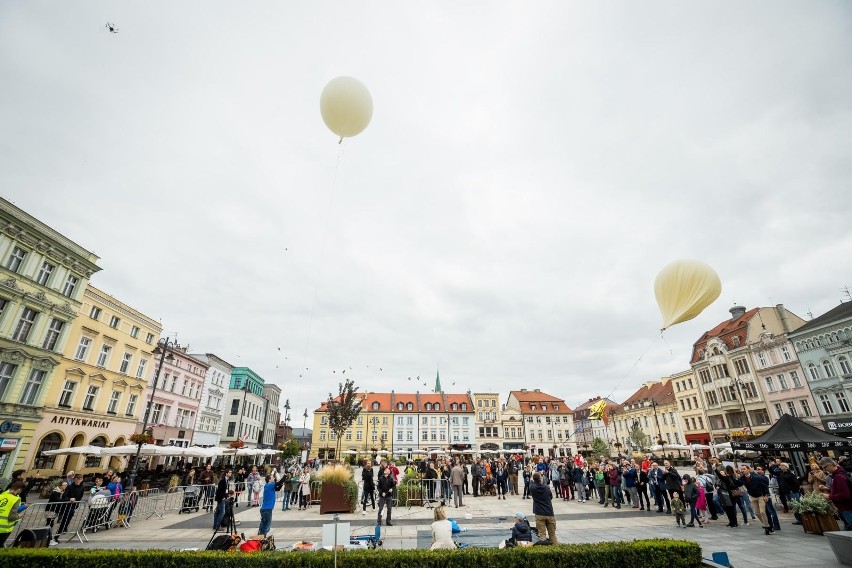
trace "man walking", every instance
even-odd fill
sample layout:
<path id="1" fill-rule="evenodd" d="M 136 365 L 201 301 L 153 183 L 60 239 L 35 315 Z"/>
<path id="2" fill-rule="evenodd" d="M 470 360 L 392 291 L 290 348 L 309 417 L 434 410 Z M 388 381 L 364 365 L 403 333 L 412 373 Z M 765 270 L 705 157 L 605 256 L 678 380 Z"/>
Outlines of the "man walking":
<path id="1" fill-rule="evenodd" d="M 552 494 L 548 484 L 543 484 L 541 473 L 537 472 L 533 474 L 530 492 L 533 502 L 533 513 L 535 516 L 536 526 L 540 539 L 545 537 L 554 545 L 558 544 L 556 532 L 556 525 L 554 513 L 552 506 Z"/>
<path id="2" fill-rule="evenodd" d="M 213 529 L 217 531 L 225 515 L 228 503 L 229 491 L 229 482 L 232 475 L 232 470 L 228 468 L 218 483 L 215 494 L 216 510 L 215 508 Z"/>
<path id="3" fill-rule="evenodd" d="M 774 531 L 769 521 L 765 511 L 766 503 L 769 498 L 769 485 L 768 480 L 765 476 L 759 475 L 753 475 L 752 469 L 747 465 L 743 465 L 741 468 L 744 483 L 743 485 L 746 490 L 753 509 L 761 522 L 764 529 L 765 535 L 769 535 Z"/>
<path id="4" fill-rule="evenodd" d="M 463 506 L 463 496 L 462 492 L 464 481 L 464 470 L 458 461 L 452 469 L 450 475 L 450 481 L 452 488 L 455 507 L 459 507 Z"/>

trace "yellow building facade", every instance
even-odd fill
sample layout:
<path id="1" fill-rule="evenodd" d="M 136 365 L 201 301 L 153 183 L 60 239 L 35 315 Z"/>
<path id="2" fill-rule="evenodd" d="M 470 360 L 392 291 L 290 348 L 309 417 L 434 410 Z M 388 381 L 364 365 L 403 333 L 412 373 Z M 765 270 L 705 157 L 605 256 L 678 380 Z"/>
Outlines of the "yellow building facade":
<path id="1" fill-rule="evenodd" d="M 8 479 L 12 471 L 24 467 L 30 454 L 36 428 L 43 418 L 42 409 L 71 333 L 72 324 L 78 318 L 83 293 L 90 277 L 100 269 L 97 265 L 97 256 L 4 199 L 0 198 L 0 477 Z"/>
<path id="2" fill-rule="evenodd" d="M 91 285 L 87 285 L 83 295 L 80 313 L 71 326 L 65 351 L 45 394 L 41 420 L 34 431 L 34 441 L 26 455 L 25 462 L 28 469 L 66 471 L 88 468 L 100 470 L 108 466 L 118 466 L 119 458 L 113 458 L 112 464 L 96 456 L 45 456 L 43 451 L 87 445 L 103 446 L 124 445 L 135 431 L 145 409 L 145 392 L 156 362 L 152 353 L 161 335 L 162 327 L 157 321 Z"/>

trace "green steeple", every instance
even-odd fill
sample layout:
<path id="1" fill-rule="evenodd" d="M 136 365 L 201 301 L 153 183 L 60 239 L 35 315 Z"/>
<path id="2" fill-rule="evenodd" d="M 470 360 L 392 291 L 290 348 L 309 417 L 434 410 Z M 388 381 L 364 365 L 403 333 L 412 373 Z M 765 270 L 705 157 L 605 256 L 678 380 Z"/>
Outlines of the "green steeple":
<path id="1" fill-rule="evenodd" d="M 439 371 L 436 371 L 436 380 L 434 392 L 439 393 L 443 392 L 441 386 L 439 374 Z"/>

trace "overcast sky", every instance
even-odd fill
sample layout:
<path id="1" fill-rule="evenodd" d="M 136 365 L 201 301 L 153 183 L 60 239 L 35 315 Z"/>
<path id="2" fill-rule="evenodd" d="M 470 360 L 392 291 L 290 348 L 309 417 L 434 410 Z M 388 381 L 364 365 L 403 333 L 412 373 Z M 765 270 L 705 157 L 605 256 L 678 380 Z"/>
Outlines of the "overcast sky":
<path id="1" fill-rule="evenodd" d="M 431 390 L 438 365 L 445 391 L 508 391 L 515 388 L 541 388 L 575 406 L 596 394 L 624 400 L 644 381 L 687 369 L 692 343 L 726 317 L 734 302 L 750 307 L 782 304 L 806 319 L 836 306 L 852 281 L 852 159 L 852 5 L 848 2 L 361 2 L 0 1 L 0 187 L 4 197 L 102 257 L 93 284 L 160 321 L 193 351 L 212 352 L 281 386 L 299 418 L 335 390 L 345 368 L 363 390 Z M 652 285 L 659 268 L 677 258 L 698 258 L 715 267 L 724 285 L 721 297 L 699 317 L 659 335 L 661 323 Z M 362 134 L 339 145 L 319 115 L 319 96 L 327 81 L 342 74 L 358 77 L 374 97 L 374 120 Z"/>

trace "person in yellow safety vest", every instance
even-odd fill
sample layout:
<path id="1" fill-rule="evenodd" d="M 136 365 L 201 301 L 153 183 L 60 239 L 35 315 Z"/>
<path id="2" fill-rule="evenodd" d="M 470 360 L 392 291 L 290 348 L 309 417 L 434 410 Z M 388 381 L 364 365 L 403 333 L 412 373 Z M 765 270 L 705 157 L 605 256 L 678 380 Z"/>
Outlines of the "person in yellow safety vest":
<path id="1" fill-rule="evenodd" d="M 14 481 L 6 491 L 0 494 L 0 548 L 4 547 L 6 541 L 11 534 L 20 516 L 19 509 L 21 502 L 19 495 L 26 485 L 23 481 Z"/>

